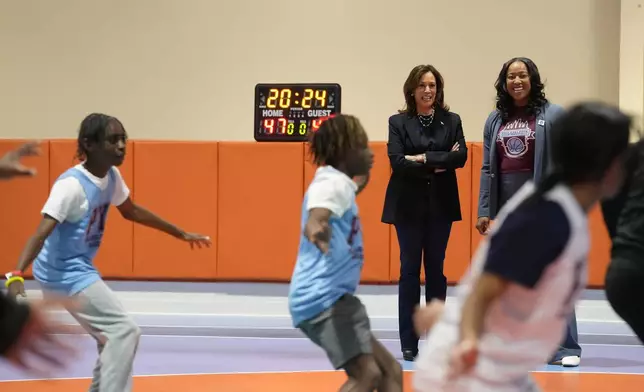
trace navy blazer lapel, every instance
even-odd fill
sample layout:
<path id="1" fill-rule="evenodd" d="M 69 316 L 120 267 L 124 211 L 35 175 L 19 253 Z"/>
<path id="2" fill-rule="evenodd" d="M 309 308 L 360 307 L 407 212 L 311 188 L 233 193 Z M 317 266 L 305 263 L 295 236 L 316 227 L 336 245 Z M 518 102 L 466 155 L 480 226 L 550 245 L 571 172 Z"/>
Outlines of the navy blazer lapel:
<path id="1" fill-rule="evenodd" d="M 405 130 L 407 134 L 412 145 L 413 149 L 421 149 L 422 147 L 420 131 L 420 122 L 415 116 L 411 117 L 407 116 L 405 120 Z"/>
<path id="2" fill-rule="evenodd" d="M 447 116 L 443 111 L 437 110 L 435 112 L 435 116 L 433 124 L 435 132 L 435 137 L 437 141 L 439 148 L 446 148 L 448 152 L 457 140 L 455 140 L 455 136 L 454 129 L 449 125 L 447 120 Z"/>

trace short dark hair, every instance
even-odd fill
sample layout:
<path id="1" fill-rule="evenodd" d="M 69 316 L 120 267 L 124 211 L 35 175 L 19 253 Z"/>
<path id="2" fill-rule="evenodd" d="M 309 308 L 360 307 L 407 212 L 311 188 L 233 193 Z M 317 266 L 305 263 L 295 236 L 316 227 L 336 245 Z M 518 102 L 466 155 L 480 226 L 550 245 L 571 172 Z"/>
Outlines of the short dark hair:
<path id="1" fill-rule="evenodd" d="M 526 57 L 514 57 L 503 64 L 495 83 L 495 87 L 497 92 L 496 97 L 496 107 L 499 111 L 503 120 L 507 120 L 516 110 L 514 100 L 507 90 L 507 75 L 509 67 L 516 62 L 522 62 L 526 66 L 530 79 L 531 88 L 528 99 L 528 103 L 525 108 L 527 115 L 535 115 L 548 101 L 545 95 L 544 87 L 537 65 L 530 59 Z"/>
<path id="2" fill-rule="evenodd" d="M 92 113 L 85 117 L 81 123 L 78 134 L 76 158 L 80 160 L 87 157 L 88 152 L 85 147 L 85 142 L 99 143 L 104 141 L 109 126 L 114 123 L 118 124 L 124 129 L 125 129 L 120 121 L 115 117 L 100 113 Z"/>
<path id="3" fill-rule="evenodd" d="M 344 114 L 340 114 L 323 121 L 318 130 L 310 134 L 309 139 L 309 153 L 312 158 L 313 163 L 319 166 L 325 165 L 336 166 L 345 158 L 350 150 L 356 150 L 362 147 L 368 147 L 368 137 L 363 127 L 360 122 L 355 116 Z"/>
<path id="4" fill-rule="evenodd" d="M 403 86 L 403 90 L 405 105 L 403 109 L 398 112 L 402 113 L 406 113 L 412 116 L 416 115 L 417 111 L 414 93 L 419 84 L 421 79 L 426 73 L 431 72 L 436 80 L 436 94 L 434 107 L 446 111 L 450 110 L 449 106 L 445 103 L 444 94 L 444 79 L 440 72 L 432 65 L 426 64 L 428 65 L 418 65 L 411 70 Z"/>

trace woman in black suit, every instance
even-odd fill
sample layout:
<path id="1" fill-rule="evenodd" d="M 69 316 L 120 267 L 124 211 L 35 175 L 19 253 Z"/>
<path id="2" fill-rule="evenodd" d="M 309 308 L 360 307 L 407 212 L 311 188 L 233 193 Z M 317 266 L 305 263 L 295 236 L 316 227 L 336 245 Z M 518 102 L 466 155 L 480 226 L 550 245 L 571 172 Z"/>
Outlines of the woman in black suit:
<path id="1" fill-rule="evenodd" d="M 387 188 L 382 218 L 382 222 L 395 225 L 400 249 L 399 308 L 399 332 L 404 360 L 412 361 L 417 355 L 419 338 L 414 331 L 412 318 L 415 307 L 420 303 L 420 270 L 422 259 L 425 269 L 425 296 L 428 304 L 434 298 L 446 300 L 447 280 L 443 271 L 443 264 L 453 222 L 462 220 L 457 181 L 455 169 L 463 167 L 467 160 L 467 152 L 460 115 L 450 112 L 444 101 L 444 81 L 437 69 L 430 65 L 419 65 L 412 69 L 404 85 L 405 108 L 389 118 L 388 154 L 393 171 Z"/>

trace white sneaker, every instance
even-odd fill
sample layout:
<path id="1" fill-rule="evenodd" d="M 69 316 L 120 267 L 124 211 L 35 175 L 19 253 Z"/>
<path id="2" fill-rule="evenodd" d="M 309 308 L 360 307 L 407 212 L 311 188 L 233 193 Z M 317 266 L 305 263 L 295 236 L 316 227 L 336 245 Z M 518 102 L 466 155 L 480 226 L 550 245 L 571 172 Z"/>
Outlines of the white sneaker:
<path id="1" fill-rule="evenodd" d="M 564 367 L 575 367 L 579 366 L 580 362 L 580 357 L 578 356 L 566 356 L 561 359 L 561 365 Z"/>

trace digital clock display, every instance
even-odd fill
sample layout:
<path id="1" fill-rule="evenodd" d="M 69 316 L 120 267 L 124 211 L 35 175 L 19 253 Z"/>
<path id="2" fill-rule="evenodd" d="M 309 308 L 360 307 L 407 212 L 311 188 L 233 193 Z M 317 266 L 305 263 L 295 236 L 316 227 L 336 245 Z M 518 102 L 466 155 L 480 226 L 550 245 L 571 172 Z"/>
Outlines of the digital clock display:
<path id="1" fill-rule="evenodd" d="M 341 86 L 337 84 L 311 84 L 297 83 L 295 84 L 258 84 L 255 88 L 255 108 L 254 137 L 256 141 L 277 141 L 286 142 L 291 141 L 295 142 L 307 140 L 308 134 L 316 131 L 324 120 L 340 113 L 341 107 Z"/>

